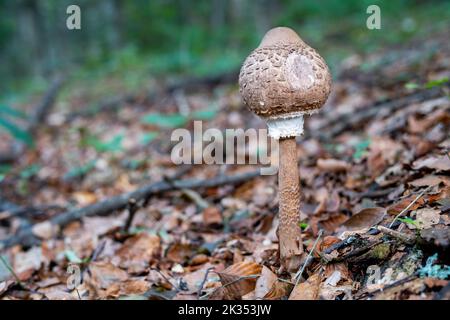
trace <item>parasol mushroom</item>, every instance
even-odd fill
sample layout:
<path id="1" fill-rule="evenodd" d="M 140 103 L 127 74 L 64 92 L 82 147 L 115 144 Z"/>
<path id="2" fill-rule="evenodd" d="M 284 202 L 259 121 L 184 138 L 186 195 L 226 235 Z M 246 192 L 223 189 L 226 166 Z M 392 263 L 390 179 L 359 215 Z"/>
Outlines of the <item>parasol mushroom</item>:
<path id="1" fill-rule="evenodd" d="M 260 44 L 246 59 L 240 71 L 239 80 L 240 91 L 244 102 L 250 110 L 265 120 L 268 126 L 268 132 L 271 137 L 279 140 L 279 226 L 277 232 L 279 240 L 279 248 L 281 264 L 289 271 L 294 271 L 299 267 L 303 250 L 300 225 L 300 186 L 299 170 L 297 162 L 296 136 L 300 136 L 303 132 L 303 115 L 317 112 L 326 101 L 331 89 L 331 78 L 328 67 L 323 59 L 314 49 L 310 47 L 291 29 L 286 27 L 277 27 L 267 32 Z"/>

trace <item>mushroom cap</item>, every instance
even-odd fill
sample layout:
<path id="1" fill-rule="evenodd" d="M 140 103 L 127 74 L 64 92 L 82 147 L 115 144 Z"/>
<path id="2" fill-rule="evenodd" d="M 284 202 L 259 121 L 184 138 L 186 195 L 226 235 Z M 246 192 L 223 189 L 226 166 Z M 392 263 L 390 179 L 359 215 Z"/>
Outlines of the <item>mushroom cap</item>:
<path id="1" fill-rule="evenodd" d="M 272 119 L 296 117 L 305 113 L 311 113 L 319 109 L 327 100 L 331 87 L 331 76 L 327 65 L 321 56 L 312 48 L 305 43 L 292 29 L 285 27 L 278 27 L 268 31 L 257 48 L 247 57 L 240 71 L 239 80 L 240 92 L 247 107 L 259 116 Z"/>

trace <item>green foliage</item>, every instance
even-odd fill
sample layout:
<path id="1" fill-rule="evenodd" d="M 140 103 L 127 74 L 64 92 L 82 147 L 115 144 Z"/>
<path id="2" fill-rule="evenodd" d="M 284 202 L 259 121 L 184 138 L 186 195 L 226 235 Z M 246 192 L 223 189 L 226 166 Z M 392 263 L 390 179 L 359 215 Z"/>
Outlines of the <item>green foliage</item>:
<path id="1" fill-rule="evenodd" d="M 70 263 L 80 264 L 84 261 L 82 259 L 78 257 L 76 253 L 72 250 L 65 250 L 64 253 L 64 255 L 66 258 Z"/>
<path id="2" fill-rule="evenodd" d="M 141 144 L 146 145 L 153 141 L 153 140 L 157 138 L 158 134 L 157 132 L 148 132 L 146 133 L 145 133 L 141 136 L 140 141 Z"/>
<path id="3" fill-rule="evenodd" d="M 150 113 L 143 117 L 141 121 L 145 124 L 154 125 L 165 128 L 175 128 L 184 126 L 188 120 L 188 118 L 182 115 L 178 114 L 168 114 L 154 113 Z"/>
<path id="4" fill-rule="evenodd" d="M 217 114 L 217 110 L 213 109 L 202 109 L 204 110 L 199 110 L 195 111 L 191 114 L 191 118 L 194 120 L 211 120 L 215 118 Z"/>
<path id="5" fill-rule="evenodd" d="M 0 128 L 7 131 L 10 134 L 16 139 L 21 140 L 29 146 L 33 146 L 33 139 L 29 133 L 25 130 L 24 130 L 18 125 L 9 118 L 18 118 L 25 119 L 28 117 L 24 113 L 18 110 L 9 107 L 4 105 L 0 105 Z"/>
<path id="6" fill-rule="evenodd" d="M 356 160 L 361 158 L 366 152 L 371 143 L 370 139 L 366 139 L 361 141 L 355 146 L 355 151 L 353 155 L 353 158 Z"/>
<path id="7" fill-rule="evenodd" d="M 422 89 L 430 89 L 436 87 L 444 86 L 445 85 L 449 82 L 449 78 L 447 77 L 446 77 L 439 79 L 431 80 L 427 82 L 423 85 L 420 85 L 414 82 L 409 82 L 405 84 L 405 88 L 409 90 Z"/>
<path id="8" fill-rule="evenodd" d="M 79 167 L 76 167 L 68 171 L 63 177 L 64 180 L 68 180 L 79 177 L 83 177 L 84 176 L 95 168 L 96 162 L 97 161 L 93 160 L 91 161 L 90 161 L 86 164 Z"/>
<path id="9" fill-rule="evenodd" d="M 430 89 L 430 88 L 442 86 L 448 83 L 449 82 L 449 78 L 447 77 L 445 77 L 440 79 L 428 81 L 425 85 L 425 88 Z"/>
<path id="10" fill-rule="evenodd" d="M 416 226 L 418 226 L 418 225 L 417 221 L 409 217 L 402 218 L 398 217 L 400 218 L 397 218 L 397 220 L 401 221 L 401 222 Z"/>
<path id="11" fill-rule="evenodd" d="M 10 107 L 5 105 L 0 105 L 0 116 L 3 115 L 19 118 L 23 119 L 27 119 L 28 118 L 26 114 L 21 111 Z"/>
<path id="12" fill-rule="evenodd" d="M 304 231 L 305 230 L 309 227 L 309 224 L 302 222 L 300 223 L 299 224 L 300 228 Z"/>
<path id="13" fill-rule="evenodd" d="M 117 152 L 122 151 L 122 141 L 124 137 L 124 135 L 122 134 L 118 134 L 108 141 L 104 141 L 100 140 L 97 136 L 93 135 L 89 135 L 82 141 L 82 145 L 85 145 L 93 147 L 96 151 L 100 153 L 105 152 Z"/>

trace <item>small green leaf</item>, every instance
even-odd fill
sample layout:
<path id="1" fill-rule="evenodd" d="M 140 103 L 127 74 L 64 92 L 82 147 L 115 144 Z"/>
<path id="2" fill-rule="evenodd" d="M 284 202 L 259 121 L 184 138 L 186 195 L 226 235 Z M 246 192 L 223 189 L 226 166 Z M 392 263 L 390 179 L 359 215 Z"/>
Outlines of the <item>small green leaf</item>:
<path id="1" fill-rule="evenodd" d="M 0 174 L 4 175 L 10 172 L 12 168 L 12 165 L 6 164 L 0 164 Z"/>
<path id="2" fill-rule="evenodd" d="M 87 137 L 84 143 L 87 145 L 94 147 L 94 149 L 98 152 L 117 152 L 122 150 L 122 146 L 123 134 L 119 134 L 114 137 L 109 141 L 104 142 L 95 136 L 92 135 Z"/>
<path id="3" fill-rule="evenodd" d="M 140 141 L 141 144 L 146 145 L 148 144 L 155 139 L 159 134 L 156 132 L 149 132 L 145 133 L 141 136 Z"/>
<path id="4" fill-rule="evenodd" d="M 36 164 L 34 164 L 25 168 L 20 172 L 20 176 L 22 179 L 26 179 L 26 180 L 31 178 L 37 174 L 41 168 L 40 165 Z"/>
<path id="5" fill-rule="evenodd" d="M 310 226 L 306 223 L 302 222 L 300 223 L 299 224 L 299 225 L 302 230 L 305 230 Z"/>
<path id="6" fill-rule="evenodd" d="M 420 86 L 420 85 L 416 84 L 418 83 L 411 82 L 409 82 L 405 84 L 404 87 L 409 90 L 413 90 L 421 87 Z"/>
<path id="7" fill-rule="evenodd" d="M 72 263 L 81 264 L 83 262 L 77 255 L 74 251 L 70 250 L 66 250 L 65 252 L 64 250 L 64 254 L 68 261 Z"/>
<path id="8" fill-rule="evenodd" d="M 89 172 L 95 168 L 96 162 L 97 161 L 93 160 L 91 161 L 90 161 L 86 164 L 82 166 L 73 168 L 63 176 L 63 179 L 71 179 L 77 177 L 81 177 L 85 175 Z"/>
<path id="9" fill-rule="evenodd" d="M 428 81 L 425 85 L 425 88 L 429 89 L 435 87 L 441 86 L 449 82 L 449 78 L 447 77 L 445 77 L 440 79 Z"/>
<path id="10" fill-rule="evenodd" d="M 9 116 L 23 119 L 27 119 L 28 118 L 26 114 L 25 113 L 21 111 L 10 107 L 5 105 L 0 105 L 0 114 L 4 114 Z"/>
<path id="11" fill-rule="evenodd" d="M 417 221 L 412 219 L 413 218 L 406 217 L 404 218 L 398 218 L 396 219 L 402 222 L 416 226 L 418 226 L 418 225 Z"/>
<path id="12" fill-rule="evenodd" d="M 5 119 L 0 117 L 0 127 L 2 127 L 11 134 L 14 138 L 22 141 L 28 145 L 28 146 L 32 146 L 33 144 L 33 139 L 31 135 L 26 131 L 22 129 L 15 124 Z"/>
<path id="13" fill-rule="evenodd" d="M 353 155 L 353 157 L 355 160 L 359 159 L 363 156 L 370 145 L 371 142 L 370 139 L 365 139 L 358 143 L 355 147 L 355 151 Z"/>
<path id="14" fill-rule="evenodd" d="M 160 127 L 167 128 L 172 128 L 181 127 L 185 125 L 188 119 L 182 115 L 178 114 L 170 114 L 150 113 L 152 114 L 148 114 L 142 118 L 142 122 L 145 124 L 155 125 Z"/>
<path id="15" fill-rule="evenodd" d="M 217 114 L 217 110 L 213 109 L 204 109 L 195 111 L 191 114 L 191 118 L 195 120 L 209 120 L 214 119 Z"/>

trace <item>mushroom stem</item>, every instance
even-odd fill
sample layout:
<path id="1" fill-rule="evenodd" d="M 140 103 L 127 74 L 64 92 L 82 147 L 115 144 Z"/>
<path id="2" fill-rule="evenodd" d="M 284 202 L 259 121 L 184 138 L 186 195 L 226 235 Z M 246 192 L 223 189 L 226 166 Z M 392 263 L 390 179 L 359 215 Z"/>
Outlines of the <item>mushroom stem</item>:
<path id="1" fill-rule="evenodd" d="M 301 262 L 301 256 L 303 252 L 300 223 L 300 194 L 299 171 L 297 163 L 297 146 L 295 137 L 283 138 L 279 140 L 279 152 L 280 156 L 279 171 L 279 203 L 280 207 L 279 214 L 279 225 L 277 233 L 279 241 L 280 257 L 281 262 L 287 271 L 293 272 L 297 270 Z"/>

